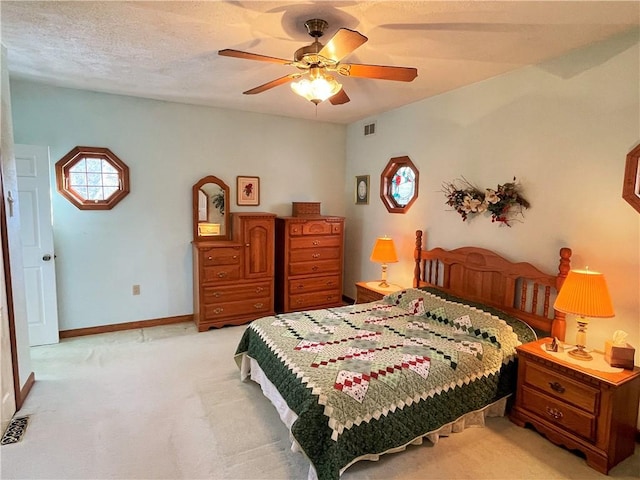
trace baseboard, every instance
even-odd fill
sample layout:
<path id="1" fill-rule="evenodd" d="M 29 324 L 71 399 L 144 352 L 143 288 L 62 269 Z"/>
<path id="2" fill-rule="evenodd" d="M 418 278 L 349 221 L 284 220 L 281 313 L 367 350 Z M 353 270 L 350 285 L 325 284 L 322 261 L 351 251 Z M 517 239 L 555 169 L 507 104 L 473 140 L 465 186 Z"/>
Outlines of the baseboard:
<path id="1" fill-rule="evenodd" d="M 343 295 L 342 298 L 343 303 L 348 304 L 346 305 L 351 305 L 355 303 L 355 300 L 345 295 Z"/>
<path id="2" fill-rule="evenodd" d="M 60 331 L 58 336 L 61 338 L 68 338 L 89 335 L 114 332 L 135 329 L 158 326 L 180 323 L 189 322 L 193 322 L 193 315 L 183 315 L 179 316 L 169 317 L 154 319 L 100 326 Z"/>
<path id="3" fill-rule="evenodd" d="M 35 382 L 35 376 L 34 372 L 31 372 L 24 385 L 20 390 L 17 400 L 16 405 L 16 411 L 20 410 L 33 386 Z"/>

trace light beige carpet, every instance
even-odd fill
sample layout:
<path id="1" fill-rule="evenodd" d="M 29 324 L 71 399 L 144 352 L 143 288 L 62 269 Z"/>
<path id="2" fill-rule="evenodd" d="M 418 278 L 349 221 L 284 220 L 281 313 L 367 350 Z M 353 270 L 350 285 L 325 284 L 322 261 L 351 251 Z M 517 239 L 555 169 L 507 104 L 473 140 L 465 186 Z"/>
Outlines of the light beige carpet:
<path id="1" fill-rule="evenodd" d="M 0 447 L 1 479 L 304 479 L 307 473 L 307 463 L 301 454 L 291 452 L 288 435 L 275 410 L 253 382 L 242 383 L 232 355 L 245 327 L 229 327 L 198 334 L 192 323 L 67 339 L 56 345 L 32 348 L 36 384 L 18 416 L 30 415 L 30 423 L 21 442 Z M 580 456 L 553 445 L 534 431 L 517 427 L 506 418 L 489 418 L 485 428 L 471 428 L 440 440 L 436 446 L 426 442 L 398 454 L 384 456 L 379 462 L 361 462 L 348 469 L 342 479 L 602 479 L 607 478 L 588 467 Z M 636 454 L 613 469 L 610 478 L 640 478 L 640 453 L 636 447 Z"/>

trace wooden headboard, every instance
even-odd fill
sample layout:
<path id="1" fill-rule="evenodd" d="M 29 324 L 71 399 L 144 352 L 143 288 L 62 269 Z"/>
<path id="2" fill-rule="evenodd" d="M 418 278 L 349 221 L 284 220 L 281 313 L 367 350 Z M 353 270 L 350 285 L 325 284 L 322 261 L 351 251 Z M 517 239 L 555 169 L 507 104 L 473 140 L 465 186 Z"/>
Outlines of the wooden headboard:
<path id="1" fill-rule="evenodd" d="M 494 307 L 523 320 L 536 329 L 547 332 L 561 340 L 565 339 L 566 326 L 564 313 L 556 311 L 551 305 L 570 269 L 570 258 L 572 253 L 569 248 L 561 248 L 557 275 L 546 274 L 529 263 L 522 262 L 514 263 L 489 250 L 473 247 L 463 247 L 449 251 L 439 248 L 424 251 L 422 241 L 422 231 L 417 229 L 414 256 L 415 261 L 414 280 L 414 287 L 432 286 L 459 297 Z"/>

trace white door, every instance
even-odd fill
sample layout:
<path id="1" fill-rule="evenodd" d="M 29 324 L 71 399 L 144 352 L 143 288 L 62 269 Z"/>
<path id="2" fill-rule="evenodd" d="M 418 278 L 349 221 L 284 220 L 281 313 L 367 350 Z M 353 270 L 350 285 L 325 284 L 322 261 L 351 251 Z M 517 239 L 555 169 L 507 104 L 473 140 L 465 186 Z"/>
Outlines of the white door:
<path id="1" fill-rule="evenodd" d="M 15 144 L 15 155 L 18 184 L 21 235 L 23 255 L 25 284 L 30 343 L 31 346 L 55 343 L 59 341 L 55 270 L 55 262 L 51 210 L 51 197 L 49 177 L 49 147 L 22 145 Z"/>

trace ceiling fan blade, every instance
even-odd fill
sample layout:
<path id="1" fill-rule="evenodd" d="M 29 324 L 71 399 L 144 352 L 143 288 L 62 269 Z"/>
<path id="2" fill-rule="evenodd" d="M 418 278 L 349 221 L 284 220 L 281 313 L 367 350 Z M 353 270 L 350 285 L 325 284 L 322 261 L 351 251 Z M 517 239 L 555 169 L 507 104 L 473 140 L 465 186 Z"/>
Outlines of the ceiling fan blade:
<path id="1" fill-rule="evenodd" d="M 244 59 L 261 61 L 274 63 L 286 65 L 291 63 L 291 61 L 275 57 L 266 56 L 232 49 L 224 49 L 218 51 L 218 55 Z"/>
<path id="2" fill-rule="evenodd" d="M 299 77 L 299 74 L 291 74 L 281 77 L 254 88 L 243 92 L 243 94 L 249 95 L 261 93 L 265 91 L 275 87 L 289 82 Z"/>
<path id="3" fill-rule="evenodd" d="M 356 31 L 344 28 L 341 28 L 325 45 L 320 51 L 319 55 L 337 62 L 352 52 L 367 41 L 368 38 Z"/>
<path id="4" fill-rule="evenodd" d="M 338 70 L 340 74 L 348 76 L 357 77 L 379 79 L 398 81 L 410 82 L 417 77 L 417 69 L 412 67 L 381 66 L 377 65 L 347 64 L 342 64 Z"/>
<path id="5" fill-rule="evenodd" d="M 338 93 L 329 98 L 330 103 L 333 105 L 340 105 L 346 103 L 350 101 L 350 99 L 344 90 L 344 86 Z"/>

